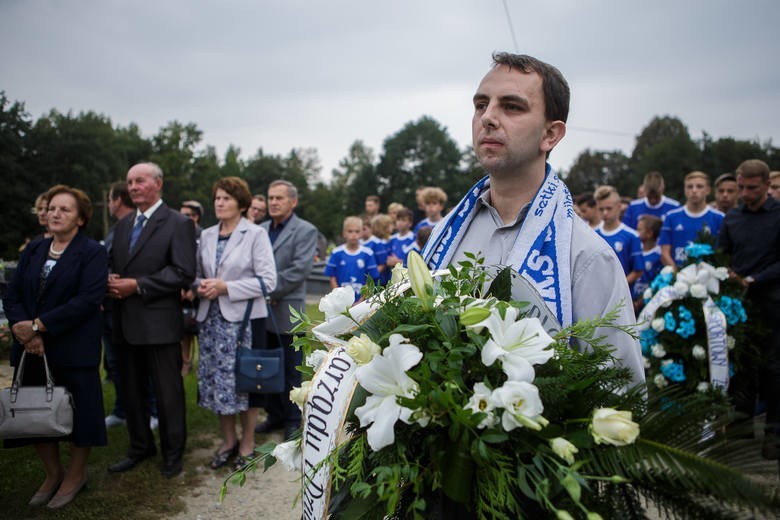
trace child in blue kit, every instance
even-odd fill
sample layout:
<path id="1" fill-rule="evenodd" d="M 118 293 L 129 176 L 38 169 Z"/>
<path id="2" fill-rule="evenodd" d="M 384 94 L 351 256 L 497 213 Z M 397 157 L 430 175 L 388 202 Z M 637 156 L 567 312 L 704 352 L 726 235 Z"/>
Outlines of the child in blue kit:
<path id="1" fill-rule="evenodd" d="M 415 235 L 411 230 L 413 223 L 413 213 L 408 208 L 403 208 L 398 210 L 395 221 L 397 232 L 391 236 L 389 244 L 389 253 L 387 261 L 388 269 L 391 270 L 397 264 L 406 265 L 406 258 L 410 250 L 414 247 L 415 241 Z"/>
<path id="2" fill-rule="evenodd" d="M 637 231 L 642 247 L 642 254 L 637 258 L 638 263 L 634 268 L 642 271 L 640 278 L 635 282 L 632 293 L 635 309 L 638 312 L 644 305 L 644 293 L 650 286 L 655 277 L 659 274 L 663 266 L 661 260 L 661 250 L 657 243 L 662 224 L 662 220 L 652 215 L 643 215 L 638 219 Z"/>
<path id="3" fill-rule="evenodd" d="M 362 244 L 373 251 L 379 274 L 379 278 L 375 278 L 376 285 L 385 285 L 390 279 L 390 269 L 387 264 L 389 253 L 389 240 L 393 226 L 393 221 L 388 215 L 382 214 L 377 214 L 371 220 L 371 225 L 372 235 Z"/>
<path id="4" fill-rule="evenodd" d="M 332 288 L 343 287 L 351 287 L 355 293 L 355 301 L 360 300 L 360 292 L 365 283 L 367 275 L 377 280 L 379 273 L 373 251 L 359 243 L 363 224 L 361 218 L 352 216 L 345 218 L 342 233 L 345 243 L 335 248 L 328 259 L 324 274 L 330 277 L 330 284 Z"/>
<path id="5" fill-rule="evenodd" d="M 641 245 L 637 232 L 620 222 L 620 197 L 613 186 L 599 186 L 594 195 L 602 221 L 596 229 L 597 233 L 606 241 L 615 252 L 623 268 L 629 287 L 641 276 L 641 269 L 636 269 L 637 261 L 641 254 Z"/>

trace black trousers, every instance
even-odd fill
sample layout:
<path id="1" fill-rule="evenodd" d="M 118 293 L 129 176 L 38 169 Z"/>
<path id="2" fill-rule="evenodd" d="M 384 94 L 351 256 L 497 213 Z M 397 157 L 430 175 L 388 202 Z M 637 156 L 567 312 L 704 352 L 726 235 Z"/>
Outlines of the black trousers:
<path id="1" fill-rule="evenodd" d="M 150 416 L 147 405 L 150 379 L 157 398 L 160 442 L 163 461 L 167 464 L 181 462 L 186 442 L 186 410 L 183 382 L 181 375 L 182 361 L 180 343 L 157 345 L 133 345 L 123 342 L 119 346 L 119 365 L 125 400 L 127 424 L 130 443 L 127 454 L 132 458 L 140 458 L 153 454 L 155 450 L 154 436 L 149 426 Z"/>
<path id="2" fill-rule="evenodd" d="M 281 346 L 285 346 L 285 391 L 277 394 L 267 394 L 265 407 L 269 420 L 274 423 L 284 424 L 285 427 L 299 427 L 302 415 L 298 406 L 289 399 L 289 392 L 293 387 L 300 386 L 303 375 L 295 368 L 303 363 L 303 351 L 297 351 L 291 346 L 294 335 L 281 334 L 277 337 L 276 333 L 267 332 L 267 340 L 269 348 L 277 347 L 281 338 Z"/>

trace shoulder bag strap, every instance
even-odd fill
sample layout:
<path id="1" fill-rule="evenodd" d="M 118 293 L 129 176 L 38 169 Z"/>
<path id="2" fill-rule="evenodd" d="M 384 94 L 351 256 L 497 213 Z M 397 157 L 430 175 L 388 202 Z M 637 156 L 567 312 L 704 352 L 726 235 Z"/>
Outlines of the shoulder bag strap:
<path id="1" fill-rule="evenodd" d="M 274 314 L 269 301 L 270 297 L 267 290 L 262 277 L 256 276 L 261 286 L 262 291 L 265 298 L 268 312 L 268 314 L 274 326 L 276 333 L 279 347 L 283 346 L 279 330 L 278 323 L 277 325 Z"/>

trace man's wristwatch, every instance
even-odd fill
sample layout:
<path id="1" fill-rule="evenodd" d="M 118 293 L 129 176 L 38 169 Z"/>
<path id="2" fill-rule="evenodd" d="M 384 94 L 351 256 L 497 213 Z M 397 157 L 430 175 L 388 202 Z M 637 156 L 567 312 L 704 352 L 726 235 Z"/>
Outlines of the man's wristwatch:
<path id="1" fill-rule="evenodd" d="M 37 333 L 41 332 L 39 330 L 38 322 L 37 324 L 37 319 L 33 319 L 32 322 L 31 328 L 33 332 Z"/>

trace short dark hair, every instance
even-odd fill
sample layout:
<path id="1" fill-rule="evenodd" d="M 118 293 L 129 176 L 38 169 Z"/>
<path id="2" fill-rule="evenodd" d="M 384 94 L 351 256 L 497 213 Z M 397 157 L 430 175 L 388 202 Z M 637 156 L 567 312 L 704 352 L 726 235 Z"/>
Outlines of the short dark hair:
<path id="1" fill-rule="evenodd" d="M 135 206 L 129 194 L 126 181 L 120 181 L 115 182 L 110 185 L 109 194 L 111 200 L 121 199 L 122 205 L 123 205 L 129 208 L 134 208 Z"/>
<path id="2" fill-rule="evenodd" d="M 407 220 L 411 222 L 413 222 L 413 212 L 407 208 L 403 208 L 399 209 L 396 214 L 396 220 L 401 219 Z"/>
<path id="3" fill-rule="evenodd" d="M 492 55 L 494 68 L 500 65 L 505 65 L 526 73 L 536 72 L 542 79 L 542 88 L 545 105 L 545 116 L 548 121 L 554 121 L 559 120 L 565 123 L 568 117 L 570 100 L 570 89 L 566 80 L 558 68 L 530 56 L 503 52 L 497 52 Z"/>
<path id="4" fill-rule="evenodd" d="M 212 193 L 214 198 L 218 189 L 222 189 L 230 196 L 235 199 L 238 203 L 239 210 L 244 211 L 251 205 L 252 196 L 246 181 L 238 177 L 232 176 L 219 179 L 214 183 Z"/>
<path id="5" fill-rule="evenodd" d="M 252 196 L 252 200 L 256 200 L 264 202 L 266 202 L 266 198 L 265 195 L 261 194 L 255 194 Z"/>
<path id="6" fill-rule="evenodd" d="M 194 211 L 197 217 L 201 218 L 203 214 L 203 209 L 202 205 L 198 202 L 194 200 L 187 200 L 181 203 L 181 208 L 186 208 Z"/>
<path id="7" fill-rule="evenodd" d="M 82 229 L 86 227 L 93 214 L 93 207 L 90 199 L 86 193 L 82 190 L 65 185 L 56 185 L 49 189 L 46 195 L 47 200 L 51 203 L 52 198 L 60 194 L 69 194 L 76 200 L 76 204 L 79 217 L 83 220 L 82 226 L 78 226 Z"/>
<path id="8" fill-rule="evenodd" d="M 663 222 L 662 219 L 656 216 L 648 214 L 643 214 L 638 218 L 638 222 L 646 222 L 651 235 L 654 239 L 658 239 Z"/>
<path id="9" fill-rule="evenodd" d="M 574 200 L 575 205 L 580 206 L 578 205 L 584 204 L 590 207 L 596 207 L 596 201 L 594 195 L 592 191 L 587 191 L 576 196 Z"/>
<path id="10" fill-rule="evenodd" d="M 734 182 L 736 183 L 736 179 L 735 175 L 729 172 L 721 174 L 717 179 L 716 179 L 714 184 L 716 188 L 722 183 L 725 182 L 729 181 Z"/>

